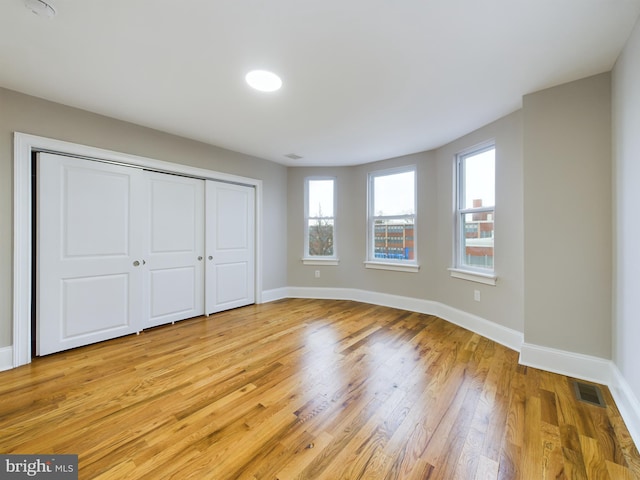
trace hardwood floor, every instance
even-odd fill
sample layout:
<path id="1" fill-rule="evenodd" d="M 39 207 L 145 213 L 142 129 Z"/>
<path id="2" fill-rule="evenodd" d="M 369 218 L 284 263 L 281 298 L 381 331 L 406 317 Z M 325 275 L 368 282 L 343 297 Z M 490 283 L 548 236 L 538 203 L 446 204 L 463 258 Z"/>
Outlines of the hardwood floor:
<path id="1" fill-rule="evenodd" d="M 448 479 L 583 479 L 614 480 L 639 478 L 640 457 L 606 387 L 602 387 L 607 408 L 576 401 L 569 378 L 517 365 L 518 353 L 433 316 L 347 301 L 289 299 L 190 320 L 130 336 L 37 359 L 29 365 L 0 373 L 0 453 L 78 453 L 81 479 Z"/>

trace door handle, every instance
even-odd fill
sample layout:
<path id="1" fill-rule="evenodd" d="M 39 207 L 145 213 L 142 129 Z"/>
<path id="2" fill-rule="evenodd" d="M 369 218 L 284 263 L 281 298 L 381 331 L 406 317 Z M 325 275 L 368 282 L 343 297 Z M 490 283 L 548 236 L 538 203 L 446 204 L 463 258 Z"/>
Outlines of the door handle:
<path id="1" fill-rule="evenodd" d="M 212 260 L 214 258 L 211 256 L 212 255 L 208 256 L 208 260 Z"/>
<path id="2" fill-rule="evenodd" d="M 202 261 L 203 257 L 202 256 L 198 256 L 198 261 Z"/>
<path id="3" fill-rule="evenodd" d="M 138 267 L 140 264 L 140 262 L 136 260 L 136 261 L 133 262 L 133 266 L 136 267 Z"/>

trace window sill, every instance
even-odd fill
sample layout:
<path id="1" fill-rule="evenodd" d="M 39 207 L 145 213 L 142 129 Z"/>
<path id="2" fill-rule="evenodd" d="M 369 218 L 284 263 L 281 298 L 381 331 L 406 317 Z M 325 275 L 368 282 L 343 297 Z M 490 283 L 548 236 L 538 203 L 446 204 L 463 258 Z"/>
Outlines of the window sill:
<path id="1" fill-rule="evenodd" d="M 371 269 L 387 270 L 405 272 L 418 273 L 420 266 L 416 264 L 402 264 L 385 262 L 365 261 L 364 263 L 366 268 Z"/>
<path id="2" fill-rule="evenodd" d="M 456 278 L 484 284 L 488 285 L 495 286 L 497 282 L 497 276 L 494 274 L 483 273 L 467 270 L 458 269 L 454 268 L 449 268 L 450 276 Z"/>
<path id="3" fill-rule="evenodd" d="M 339 265 L 339 259 L 335 258 L 316 258 L 306 257 L 301 259 L 304 265 L 318 265 L 331 266 L 335 266 Z"/>

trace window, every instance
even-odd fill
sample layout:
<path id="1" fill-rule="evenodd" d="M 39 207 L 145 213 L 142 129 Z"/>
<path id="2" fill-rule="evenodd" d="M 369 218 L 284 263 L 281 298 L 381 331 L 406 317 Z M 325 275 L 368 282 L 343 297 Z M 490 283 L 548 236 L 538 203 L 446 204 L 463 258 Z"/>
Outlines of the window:
<path id="1" fill-rule="evenodd" d="M 416 238 L 416 166 L 369 173 L 368 232 L 368 250 L 367 267 L 417 271 Z"/>
<path id="2" fill-rule="evenodd" d="M 312 260 L 327 261 L 336 260 L 335 230 L 335 215 L 334 211 L 335 199 L 335 178 L 308 177 L 305 181 L 305 231 L 304 235 L 305 245 L 304 260 L 312 264 Z"/>
<path id="3" fill-rule="evenodd" d="M 485 283 L 495 284 L 494 267 L 494 233 L 495 201 L 495 145 L 492 143 L 463 152 L 457 155 L 457 165 L 456 246 L 455 268 L 451 270 L 454 277 L 456 271 L 466 271 L 486 277 Z"/>

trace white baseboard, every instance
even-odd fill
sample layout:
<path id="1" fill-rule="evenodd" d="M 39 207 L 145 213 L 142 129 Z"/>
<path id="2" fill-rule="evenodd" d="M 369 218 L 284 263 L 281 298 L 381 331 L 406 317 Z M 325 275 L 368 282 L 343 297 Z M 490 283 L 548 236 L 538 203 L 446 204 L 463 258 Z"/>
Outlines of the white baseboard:
<path id="1" fill-rule="evenodd" d="M 527 343 L 523 343 L 520 352 L 519 364 L 533 367 L 560 374 L 601 384 L 610 385 L 613 379 L 612 369 L 613 361 L 601 358 Z"/>
<path id="2" fill-rule="evenodd" d="M 263 290 L 262 292 L 261 303 L 267 303 L 289 297 L 289 288 L 284 287 L 276 289 L 268 290 Z"/>
<path id="3" fill-rule="evenodd" d="M 290 287 L 288 291 L 288 297 L 350 300 L 412 311 L 436 316 L 486 337 L 514 350 L 519 351 L 523 341 L 522 333 L 438 302 L 395 295 L 367 291 L 356 289 L 322 288 Z"/>
<path id="4" fill-rule="evenodd" d="M 627 428 L 631 435 L 636 446 L 640 446 L 640 400 L 633 392 L 630 386 L 616 365 L 612 363 L 612 370 L 613 382 L 609 386 L 610 390 Z"/>
<path id="5" fill-rule="evenodd" d="M 523 333 L 513 329 L 503 326 L 480 317 L 454 308 L 444 304 L 438 304 L 440 310 L 436 315 L 450 322 L 479 334 L 488 338 L 511 349 L 519 352 L 524 340 Z"/>
<path id="6" fill-rule="evenodd" d="M 0 348 L 0 371 L 8 370 L 14 368 L 13 359 L 13 347 L 9 346 Z"/>

